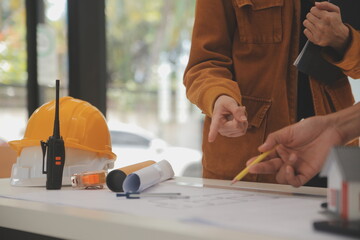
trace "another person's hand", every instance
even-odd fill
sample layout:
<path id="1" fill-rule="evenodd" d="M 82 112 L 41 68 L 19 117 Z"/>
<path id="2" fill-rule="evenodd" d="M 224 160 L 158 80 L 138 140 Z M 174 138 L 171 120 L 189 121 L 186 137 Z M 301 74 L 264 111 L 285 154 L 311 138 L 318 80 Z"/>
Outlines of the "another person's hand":
<path id="1" fill-rule="evenodd" d="M 323 116 L 319 116 L 306 119 L 293 125 L 284 128 L 269 135 L 264 144 L 257 149 L 261 152 L 269 151 L 277 146 L 274 153 L 267 157 L 268 160 L 254 165 L 249 170 L 250 173 L 259 174 L 276 174 L 276 179 L 278 183 L 285 184 L 289 184 L 295 187 L 302 186 L 320 171 L 331 147 L 343 143 L 343 137 L 338 129 L 333 125 L 329 119 Z M 246 163 L 248 164 L 256 158 L 252 158 Z"/>
<path id="2" fill-rule="evenodd" d="M 222 136 L 231 137 L 238 137 L 244 135 L 246 132 L 248 124 L 246 115 L 246 111 L 244 106 L 238 106 L 237 102 L 232 98 L 226 95 L 222 95 L 217 99 L 215 103 L 210 127 L 210 131 L 208 137 L 208 141 L 211 142 L 215 141 L 216 137 L 219 132 Z"/>
<path id="3" fill-rule="evenodd" d="M 349 30 L 347 26 L 343 24 L 339 7 L 335 5 L 325 1 L 326 2 L 315 2 L 315 7 L 312 7 L 309 13 L 307 14 L 306 19 L 303 23 L 305 27 L 304 33 L 311 42 L 317 45 L 325 47 L 326 46 L 334 48 L 341 55 L 346 48 L 349 40 Z"/>

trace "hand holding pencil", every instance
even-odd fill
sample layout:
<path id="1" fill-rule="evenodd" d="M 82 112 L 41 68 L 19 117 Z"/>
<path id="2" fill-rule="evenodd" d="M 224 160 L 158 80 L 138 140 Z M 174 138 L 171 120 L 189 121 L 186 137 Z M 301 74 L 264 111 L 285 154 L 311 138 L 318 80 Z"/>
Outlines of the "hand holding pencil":
<path id="1" fill-rule="evenodd" d="M 348 139 L 343 137 L 347 135 L 340 125 L 344 123 L 338 119 L 349 120 L 348 116 L 355 116 L 360 107 L 360 104 L 356 104 L 351 107 L 327 116 L 320 116 L 310 117 L 301 121 L 283 128 L 268 135 L 264 143 L 257 149 L 262 152 L 265 152 L 277 145 L 276 150 L 276 154 L 270 154 L 265 161 L 250 167 L 249 172 L 255 174 L 273 174 L 277 183 L 282 184 L 288 184 L 298 188 L 303 185 L 315 176 L 321 169 L 327 158 L 329 151 L 333 146 L 343 145 L 355 137 L 350 134 Z M 350 133 L 355 133 L 355 127 Z M 254 158 L 248 161 L 250 165 Z"/>
<path id="2" fill-rule="evenodd" d="M 231 185 L 238 181 L 239 181 L 249 172 L 249 168 L 254 165 L 260 162 L 265 159 L 268 155 L 274 151 L 275 151 L 276 147 L 276 145 L 273 149 L 268 151 L 261 154 L 253 161 L 244 169 L 237 175 L 236 175 L 234 179 L 232 180 Z"/>

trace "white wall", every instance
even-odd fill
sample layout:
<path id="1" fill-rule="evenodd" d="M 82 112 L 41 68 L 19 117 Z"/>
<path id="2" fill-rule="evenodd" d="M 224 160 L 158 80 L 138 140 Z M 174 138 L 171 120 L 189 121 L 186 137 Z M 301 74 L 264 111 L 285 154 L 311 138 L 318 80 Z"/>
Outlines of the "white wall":
<path id="1" fill-rule="evenodd" d="M 359 102 L 360 100 L 360 79 L 355 80 L 350 78 L 349 78 L 352 89 L 353 94 L 355 98 L 355 102 Z"/>

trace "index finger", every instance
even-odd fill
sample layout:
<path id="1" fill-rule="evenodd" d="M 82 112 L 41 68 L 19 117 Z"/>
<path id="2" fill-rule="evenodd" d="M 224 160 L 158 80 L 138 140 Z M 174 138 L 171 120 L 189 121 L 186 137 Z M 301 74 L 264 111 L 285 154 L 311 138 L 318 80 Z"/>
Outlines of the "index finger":
<path id="1" fill-rule="evenodd" d="M 265 141 L 262 145 L 258 147 L 258 149 L 260 152 L 264 152 L 269 151 L 274 148 L 274 147 L 282 142 L 281 138 L 282 138 L 281 134 L 281 130 L 278 131 L 273 133 L 269 134 Z"/>
<path id="2" fill-rule="evenodd" d="M 263 161 L 267 161 L 275 158 L 278 158 L 277 152 L 275 151 L 271 151 L 263 160 Z M 253 157 L 246 162 L 246 166 L 248 166 L 260 156 L 261 155 L 256 155 L 258 156 Z"/>
<path id="3" fill-rule="evenodd" d="M 217 135 L 219 130 L 222 123 L 221 122 L 221 118 L 214 117 L 211 121 L 209 133 L 208 137 L 208 141 L 211 142 L 215 141 Z"/>
<path id="4" fill-rule="evenodd" d="M 340 8 L 337 6 L 333 4 L 326 1 L 322 2 L 315 2 L 315 6 L 320 10 L 325 10 L 331 12 L 335 12 L 340 13 Z"/>
<path id="5" fill-rule="evenodd" d="M 262 152 L 268 151 L 272 149 L 277 145 L 284 145 L 288 144 L 292 142 L 294 137 L 294 124 L 283 128 L 274 132 L 270 134 L 269 134 L 265 141 L 262 145 L 258 147 L 258 150 Z"/>
<path id="6" fill-rule="evenodd" d="M 267 161 L 256 164 L 250 167 L 249 168 L 249 172 L 255 174 L 270 174 L 277 173 L 281 167 L 284 163 L 280 158 L 274 158 Z"/>
<path id="7" fill-rule="evenodd" d="M 316 7 L 312 7 L 310 10 L 310 13 L 316 17 L 320 19 L 324 16 L 325 11 L 320 9 Z"/>

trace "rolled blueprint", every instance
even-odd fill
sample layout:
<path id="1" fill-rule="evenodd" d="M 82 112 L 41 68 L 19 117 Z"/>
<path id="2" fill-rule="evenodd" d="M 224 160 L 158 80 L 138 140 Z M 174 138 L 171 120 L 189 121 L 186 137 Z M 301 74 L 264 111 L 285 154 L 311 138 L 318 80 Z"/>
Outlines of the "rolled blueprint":
<path id="1" fill-rule="evenodd" d="M 123 188 L 124 192 L 140 192 L 147 188 L 152 186 L 156 184 L 171 178 L 174 177 L 174 172 L 169 162 L 165 160 L 161 161 L 132 173 L 126 177 L 123 183 Z"/>
<path id="2" fill-rule="evenodd" d="M 141 169 L 149 166 L 156 163 L 155 161 L 151 160 L 143 162 L 142 162 L 124 167 L 122 168 L 116 169 L 109 172 L 106 178 L 106 183 L 109 189 L 115 192 L 123 192 L 123 183 L 126 177 L 130 174 Z"/>

